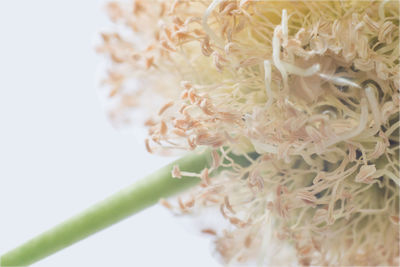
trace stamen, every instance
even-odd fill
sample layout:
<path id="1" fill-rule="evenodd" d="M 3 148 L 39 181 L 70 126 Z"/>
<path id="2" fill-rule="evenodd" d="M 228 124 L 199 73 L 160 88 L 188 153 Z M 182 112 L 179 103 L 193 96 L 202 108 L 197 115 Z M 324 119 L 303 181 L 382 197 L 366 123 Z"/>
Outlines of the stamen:
<path id="1" fill-rule="evenodd" d="M 381 114 L 379 110 L 379 103 L 378 103 L 372 88 L 368 86 L 367 86 L 365 90 L 365 92 L 373 114 L 376 126 L 380 126 L 382 123 Z"/>
<path id="2" fill-rule="evenodd" d="M 266 109 L 267 109 L 271 106 L 273 99 L 273 97 L 271 87 L 271 65 L 269 60 L 265 60 L 264 63 L 264 70 L 265 74 L 264 78 L 265 82 L 266 94 L 268 99 L 266 105 Z"/>
<path id="3" fill-rule="evenodd" d="M 281 23 L 282 27 L 283 43 L 286 44 L 288 40 L 288 22 L 287 11 L 288 10 L 284 9 L 282 11 L 282 16 Z"/>
<path id="4" fill-rule="evenodd" d="M 319 71 L 320 71 L 320 64 L 315 64 L 310 67 L 306 69 L 301 68 L 289 63 L 283 62 L 282 63 L 283 65 L 286 69 L 288 73 L 298 75 L 296 76 L 306 77 L 311 76 L 315 74 Z"/>
<path id="5" fill-rule="evenodd" d="M 333 82 L 338 85 L 343 86 L 349 86 L 357 88 L 361 88 L 361 86 L 354 82 L 348 79 L 341 77 L 331 75 L 327 75 L 323 73 L 320 73 L 319 76 L 325 79 Z"/>
<path id="6" fill-rule="evenodd" d="M 384 0 L 380 3 L 378 13 L 381 20 L 384 20 L 385 18 L 385 11 L 384 7 L 387 2 L 392 1 L 390 0 Z"/>
<path id="7" fill-rule="evenodd" d="M 209 6 L 205 12 L 202 19 L 202 25 L 205 32 L 207 33 L 211 40 L 213 40 L 219 45 L 222 47 L 224 46 L 224 41 L 216 35 L 214 31 L 210 28 L 207 22 L 210 15 L 217 5 L 221 3 L 224 0 L 213 0 L 213 1 Z"/>
<path id="8" fill-rule="evenodd" d="M 328 147 L 341 141 L 350 139 L 358 135 L 363 132 L 363 131 L 366 127 L 368 120 L 368 106 L 367 101 L 364 97 L 361 101 L 361 112 L 359 124 L 357 128 L 352 131 L 346 133 L 330 141 L 328 141 L 326 146 Z"/>
<path id="9" fill-rule="evenodd" d="M 275 67 L 279 70 L 282 76 L 283 81 L 284 85 L 284 90 L 288 90 L 288 75 L 285 68 L 280 59 L 280 53 L 281 45 L 280 40 L 278 36 L 278 34 L 281 30 L 281 26 L 279 25 L 275 28 L 272 42 L 273 54 L 272 54 Z"/>

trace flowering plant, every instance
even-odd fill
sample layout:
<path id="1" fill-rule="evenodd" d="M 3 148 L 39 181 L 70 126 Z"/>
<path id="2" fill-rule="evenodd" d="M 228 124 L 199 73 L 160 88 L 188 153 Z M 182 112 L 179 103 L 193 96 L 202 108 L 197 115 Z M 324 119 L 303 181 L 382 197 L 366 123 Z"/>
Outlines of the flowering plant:
<path id="1" fill-rule="evenodd" d="M 199 146 L 207 146 L 213 149 L 214 165 L 199 174 L 190 174 L 202 178 L 202 184 L 189 193 L 179 206 L 183 213 L 202 207 L 219 207 L 223 216 L 235 226 L 232 230 L 219 232 L 215 245 L 226 262 L 251 260 L 257 257 L 273 259 L 268 252 L 272 244 L 290 243 L 300 263 L 318 265 L 393 265 L 399 254 L 398 240 L 399 164 L 398 160 L 399 104 L 398 2 L 337 1 L 207 1 L 134 1 L 133 5 L 112 3 L 108 6 L 112 20 L 130 30 L 133 35 L 103 34 L 104 44 L 99 50 L 109 55 L 113 64 L 106 82 L 111 85 L 111 97 L 118 99 L 112 116 L 128 116 L 132 97 L 140 104 L 148 105 L 148 96 L 156 94 L 170 99 L 147 122 L 150 133 L 145 145 L 150 152 L 167 152 L 173 149 L 192 150 Z M 244 166 L 229 157 L 229 152 L 246 157 L 249 163 Z M 208 174 L 220 166 L 230 167 L 209 180 Z M 144 85 L 138 89 L 128 86 L 129 79 L 139 79 Z M 177 166 L 173 175 L 178 179 L 181 175 Z M 139 36 L 140 46 L 131 36 Z M 248 156 L 252 151 L 258 154 L 253 158 Z"/>

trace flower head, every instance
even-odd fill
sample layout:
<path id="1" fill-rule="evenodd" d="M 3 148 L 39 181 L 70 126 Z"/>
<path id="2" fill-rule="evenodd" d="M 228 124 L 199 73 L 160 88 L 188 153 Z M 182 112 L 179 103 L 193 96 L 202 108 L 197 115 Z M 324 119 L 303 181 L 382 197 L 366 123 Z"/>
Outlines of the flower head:
<path id="1" fill-rule="evenodd" d="M 180 209 L 185 212 L 203 207 L 218 207 L 221 214 L 232 226 L 219 232 L 211 228 L 204 232 L 217 234 L 216 248 L 226 262 L 270 261 L 276 265 L 286 249 L 276 252 L 278 247 L 286 247 L 299 263 L 305 265 L 395 265 L 399 260 L 399 89 L 399 3 L 395 1 L 207 1 L 136 1 L 132 3 L 112 3 L 107 6 L 111 19 L 120 27 L 117 32 L 103 34 L 103 43 L 97 50 L 108 55 L 112 63 L 106 82 L 115 105 L 111 113 L 114 119 L 125 118 L 133 106 L 150 107 L 152 116 L 146 121 L 150 133 L 145 145 L 150 152 L 166 152 L 177 149 L 190 150 L 205 146 L 213 149 L 214 164 L 210 170 L 206 169 L 198 176 L 204 181 L 180 202 Z M 212 178 L 208 174 L 221 166 L 227 167 Z M 246 158 L 245 163 L 235 160 L 235 154 Z M 174 174 L 180 174 L 177 166 Z"/>

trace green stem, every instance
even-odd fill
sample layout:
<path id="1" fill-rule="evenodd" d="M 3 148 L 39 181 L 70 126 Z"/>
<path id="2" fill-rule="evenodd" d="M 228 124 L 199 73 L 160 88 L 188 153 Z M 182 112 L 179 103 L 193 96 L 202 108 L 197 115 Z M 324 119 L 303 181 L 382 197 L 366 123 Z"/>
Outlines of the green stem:
<path id="1" fill-rule="evenodd" d="M 162 168 L 140 181 L 102 201 L 92 207 L 32 239 L 1 256 L 0 261 L 0 266 L 24 266 L 29 265 L 42 259 L 91 235 L 128 217 L 156 203 L 162 198 L 169 197 L 197 184 L 199 179 L 191 177 L 183 177 L 180 179 L 172 178 L 171 172 L 174 165 L 178 165 L 182 171 L 199 172 L 205 167 L 210 166 L 210 152 L 207 151 L 201 154 L 191 154 L 176 161 Z"/>

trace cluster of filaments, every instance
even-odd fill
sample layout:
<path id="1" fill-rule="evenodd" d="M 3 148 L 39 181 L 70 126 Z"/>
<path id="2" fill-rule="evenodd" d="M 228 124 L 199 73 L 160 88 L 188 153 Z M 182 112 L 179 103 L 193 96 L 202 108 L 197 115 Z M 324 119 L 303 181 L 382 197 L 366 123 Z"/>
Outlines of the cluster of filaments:
<path id="1" fill-rule="evenodd" d="M 111 115 L 117 119 L 127 115 L 132 108 L 140 105 L 158 111 L 146 122 L 150 133 L 145 145 L 150 152 L 164 152 L 172 150 L 193 150 L 198 147 L 213 148 L 213 165 L 200 174 L 182 173 L 176 165 L 173 176 L 190 175 L 202 178 L 202 184 L 178 202 L 182 212 L 189 212 L 201 207 L 218 207 L 223 217 L 233 225 L 228 229 L 204 229 L 205 233 L 216 235 L 216 247 L 226 263 L 255 261 L 261 263 L 279 264 L 279 254 L 276 248 L 289 246 L 301 265 L 396 265 L 399 258 L 399 80 L 399 9 L 397 1 L 299 1 L 295 2 L 275 1 L 143 1 L 125 4 L 112 3 L 108 6 L 112 20 L 120 25 L 122 31 L 103 34 L 104 43 L 98 50 L 110 56 L 112 63 L 106 82 L 110 88 L 110 96 L 116 103 Z M 156 95 L 168 99 L 160 106 L 153 106 L 152 100 Z M 241 155 L 246 158 L 246 164 L 237 163 L 230 155 Z M 210 173 L 222 166 L 223 171 L 210 179 Z M 140 88 L 130 86 L 132 80 L 140 81 Z"/>

